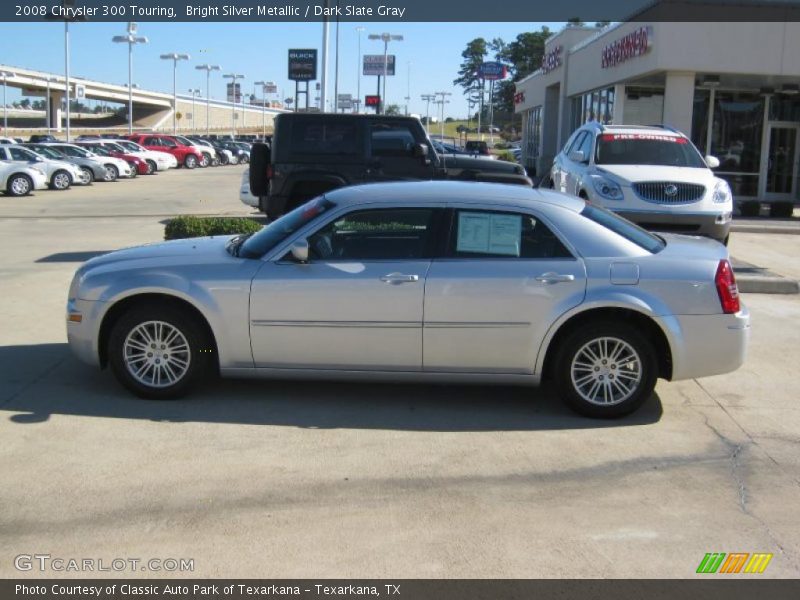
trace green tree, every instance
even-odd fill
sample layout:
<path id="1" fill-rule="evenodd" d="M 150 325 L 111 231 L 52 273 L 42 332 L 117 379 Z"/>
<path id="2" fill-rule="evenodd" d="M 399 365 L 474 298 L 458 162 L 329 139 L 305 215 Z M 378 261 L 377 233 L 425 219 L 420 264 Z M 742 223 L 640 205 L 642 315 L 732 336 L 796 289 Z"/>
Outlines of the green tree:
<path id="1" fill-rule="evenodd" d="M 458 72 L 458 76 L 452 83 L 463 88 L 463 92 L 469 99 L 474 101 L 478 98 L 483 82 L 478 77 L 478 70 L 488 55 L 488 44 L 484 38 L 476 38 L 469 42 L 461 55 L 463 59 Z"/>
<path id="2" fill-rule="evenodd" d="M 402 115 L 399 105 L 395 104 L 388 104 L 385 110 L 385 114 L 388 115 Z"/>
<path id="3" fill-rule="evenodd" d="M 497 61 L 508 64 L 510 79 L 495 83 L 495 110 L 513 113 L 514 103 L 515 83 L 538 69 L 541 65 L 545 42 L 552 32 L 544 25 L 539 31 L 522 33 L 518 35 L 512 42 L 506 43 L 501 39 L 492 40 L 491 47 Z"/>

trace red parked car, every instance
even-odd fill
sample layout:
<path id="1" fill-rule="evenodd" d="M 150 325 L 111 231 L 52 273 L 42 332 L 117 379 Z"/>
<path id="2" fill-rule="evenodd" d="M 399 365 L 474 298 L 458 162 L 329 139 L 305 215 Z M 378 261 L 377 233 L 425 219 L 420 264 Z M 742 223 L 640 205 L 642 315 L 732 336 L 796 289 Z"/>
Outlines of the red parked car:
<path id="1" fill-rule="evenodd" d="M 134 169 L 137 174 L 144 175 L 148 175 L 153 173 L 153 169 L 152 165 L 138 156 L 132 154 L 126 153 L 121 146 L 110 144 L 102 144 L 97 142 L 85 141 L 79 141 L 75 144 L 86 148 L 92 152 L 101 156 L 110 156 L 124 160 Z"/>
<path id="2" fill-rule="evenodd" d="M 150 150 L 167 152 L 175 156 L 179 164 L 184 166 L 189 169 L 193 169 L 199 165 L 203 159 L 201 152 L 194 147 L 184 145 L 172 136 L 157 134 L 132 134 L 123 137 L 139 144 Z"/>

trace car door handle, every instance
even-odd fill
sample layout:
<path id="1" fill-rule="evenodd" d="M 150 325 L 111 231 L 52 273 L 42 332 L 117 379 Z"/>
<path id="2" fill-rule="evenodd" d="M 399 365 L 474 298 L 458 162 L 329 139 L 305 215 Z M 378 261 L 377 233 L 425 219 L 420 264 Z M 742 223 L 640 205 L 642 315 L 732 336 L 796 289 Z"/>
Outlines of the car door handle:
<path id="1" fill-rule="evenodd" d="M 575 280 L 575 276 L 571 274 L 560 274 L 552 272 L 548 272 L 540 275 L 535 278 L 539 282 L 550 284 L 564 282 L 570 282 Z"/>
<path id="2" fill-rule="evenodd" d="M 385 283 L 397 285 L 397 284 L 417 282 L 419 281 L 419 275 L 414 274 L 391 273 L 380 277 L 380 280 Z"/>

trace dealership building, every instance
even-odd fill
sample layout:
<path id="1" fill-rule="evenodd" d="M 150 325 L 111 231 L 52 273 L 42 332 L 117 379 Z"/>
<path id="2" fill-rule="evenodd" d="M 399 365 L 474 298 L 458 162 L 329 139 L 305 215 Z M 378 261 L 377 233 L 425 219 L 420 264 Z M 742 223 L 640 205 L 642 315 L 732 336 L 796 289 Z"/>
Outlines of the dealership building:
<path id="1" fill-rule="evenodd" d="M 718 157 L 722 165 L 715 172 L 729 182 L 737 200 L 800 201 L 798 170 L 800 154 L 800 22 L 737 22 L 723 23 L 626 21 L 601 29 L 570 25 L 547 40 L 541 68 L 516 84 L 515 110 L 523 116 L 523 164 L 539 179 L 547 176 L 554 157 L 574 130 L 590 120 L 606 124 L 667 125 L 688 134 L 701 153 Z"/>

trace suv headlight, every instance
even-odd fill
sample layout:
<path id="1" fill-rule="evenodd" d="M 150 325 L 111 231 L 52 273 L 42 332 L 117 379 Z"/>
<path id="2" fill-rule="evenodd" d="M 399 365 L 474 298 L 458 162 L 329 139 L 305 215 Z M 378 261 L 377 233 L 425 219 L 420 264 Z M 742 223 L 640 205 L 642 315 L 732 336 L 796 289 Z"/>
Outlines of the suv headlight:
<path id="1" fill-rule="evenodd" d="M 728 183 L 724 180 L 720 180 L 715 186 L 712 198 L 714 203 L 721 204 L 732 202 L 732 194 Z"/>
<path id="2" fill-rule="evenodd" d="M 619 184 L 605 177 L 595 174 L 590 175 L 590 176 L 594 189 L 602 198 L 612 200 L 623 200 L 623 193 Z"/>

